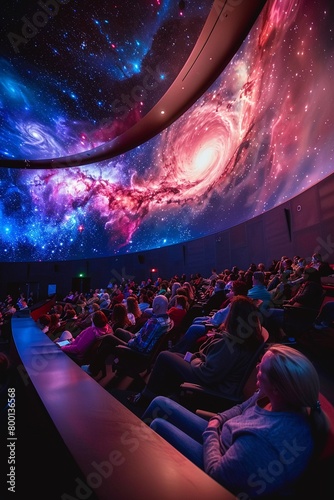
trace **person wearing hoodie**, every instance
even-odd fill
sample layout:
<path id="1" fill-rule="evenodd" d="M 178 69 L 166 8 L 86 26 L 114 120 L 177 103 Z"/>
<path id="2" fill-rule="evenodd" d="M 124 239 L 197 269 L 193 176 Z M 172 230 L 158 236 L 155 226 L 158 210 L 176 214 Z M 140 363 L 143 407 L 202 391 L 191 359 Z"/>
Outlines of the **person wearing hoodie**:
<path id="1" fill-rule="evenodd" d="M 95 340 L 107 334 L 112 334 L 112 329 L 108 322 L 107 316 L 101 310 L 97 310 L 94 314 L 92 318 L 92 325 L 82 330 L 80 334 L 76 336 L 70 344 L 60 347 L 63 351 L 73 359 L 80 364 L 80 361 L 84 360 L 86 354 L 93 345 Z"/>

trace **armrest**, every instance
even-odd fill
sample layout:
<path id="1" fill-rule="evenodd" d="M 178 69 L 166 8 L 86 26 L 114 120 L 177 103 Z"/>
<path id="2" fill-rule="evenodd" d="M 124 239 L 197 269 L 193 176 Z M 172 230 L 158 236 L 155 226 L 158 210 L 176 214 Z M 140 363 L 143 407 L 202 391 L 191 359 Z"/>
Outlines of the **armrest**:
<path id="1" fill-rule="evenodd" d="M 216 391 L 210 389 L 210 388 L 202 386 L 198 384 L 187 382 L 185 382 L 180 385 L 181 391 L 185 391 L 189 394 L 193 393 L 204 394 L 208 394 L 217 397 L 223 397 Z"/>
<path id="2" fill-rule="evenodd" d="M 283 304 L 283 309 L 290 310 L 308 310 L 311 309 L 306 307 L 299 305 L 301 306 L 296 306 L 292 304 Z"/>
<path id="3" fill-rule="evenodd" d="M 191 411 L 196 413 L 199 408 L 208 408 L 204 411 L 214 412 L 215 413 L 227 410 L 237 404 L 241 403 L 243 399 L 238 397 L 224 397 L 224 395 L 207 387 L 192 383 L 185 382 L 180 385 L 180 394 L 181 404 Z"/>
<path id="4" fill-rule="evenodd" d="M 197 409 L 195 413 L 202 418 L 203 418 L 208 421 L 214 416 L 217 414 L 214 412 L 207 411 L 205 410 Z"/>

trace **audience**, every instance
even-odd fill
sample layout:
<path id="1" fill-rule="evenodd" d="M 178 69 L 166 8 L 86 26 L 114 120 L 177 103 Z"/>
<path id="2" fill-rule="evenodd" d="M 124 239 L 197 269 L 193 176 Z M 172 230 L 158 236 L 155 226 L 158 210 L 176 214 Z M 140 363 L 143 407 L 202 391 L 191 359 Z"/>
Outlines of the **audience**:
<path id="1" fill-rule="evenodd" d="M 184 355 L 178 352 L 162 351 L 157 357 L 147 384 L 142 392 L 130 397 L 132 401 L 136 403 L 153 399 L 157 395 L 171 396 L 178 391 L 181 383 L 186 381 L 208 386 L 227 396 L 233 395 L 237 388 L 244 371 L 255 351 L 264 340 L 257 307 L 247 297 L 237 296 L 233 300 L 222 332 L 218 332 L 201 345 L 200 349 L 197 353 Z"/>
<path id="2" fill-rule="evenodd" d="M 200 317 L 196 317 L 191 325 L 180 339 L 169 351 L 186 354 L 187 351 L 194 352 L 198 346 L 197 341 L 211 329 L 214 328 L 224 327 L 224 323 L 230 310 L 232 298 L 237 295 L 246 296 L 248 291 L 246 284 L 238 280 L 231 283 L 233 284 L 226 294 L 229 302 L 224 308 L 219 310 L 211 316 Z"/>
<path id="3" fill-rule="evenodd" d="M 280 261 L 273 261 L 267 272 L 264 263 L 251 264 L 245 272 L 234 266 L 220 274 L 213 268 L 209 281 L 196 274 L 188 282 L 186 276 L 175 276 L 170 280 L 159 278 L 154 285 L 148 280 L 139 287 L 133 282 L 116 287 L 108 292 L 97 289 L 87 298 L 77 292 L 71 292 L 64 298 L 65 306 L 57 304 L 50 313 L 40 317 L 36 324 L 51 338 L 67 338 L 72 342 L 60 348 L 81 365 L 94 340 L 105 337 L 111 353 L 116 345 L 124 345 L 143 353 L 150 353 L 162 335 L 173 327 L 178 329 L 189 310 L 194 312 L 190 326 L 182 332 L 181 338 L 170 350 L 164 349 L 157 357 L 144 389 L 130 397 L 130 402 L 149 405 L 142 418 L 155 430 L 215 479 L 235 494 L 246 494 L 253 498 L 261 493 L 246 480 L 250 475 L 278 457 L 288 429 L 290 442 L 301 441 L 305 451 L 297 457 L 292 468 L 287 463 L 275 480 L 264 485 L 265 493 L 286 494 L 305 470 L 310 459 L 319 452 L 327 429 L 325 418 L 318 404 L 318 380 L 314 369 L 306 357 L 290 347 L 276 343 L 269 347 L 259 366 L 257 386 L 258 390 L 248 401 L 212 418 L 209 423 L 181 406 L 174 400 L 181 384 L 186 381 L 201 384 L 228 396 L 232 395 L 251 356 L 267 335 L 278 327 L 289 332 L 299 325 L 286 323 L 284 306 L 320 308 L 323 297 L 322 277 L 334 273 L 328 263 L 324 263 L 320 254 L 314 254 L 310 263 L 296 255 L 293 259 L 283 256 Z M 322 330 L 334 325 L 334 301 L 324 306 L 313 324 L 313 329 Z M 0 323 L 16 311 L 9 294 L 0 309 Z M 101 305 L 110 309 L 111 320 L 100 309 Z M 77 317 L 74 305 L 82 306 L 83 312 Z M 25 299 L 21 295 L 18 307 L 27 307 Z M 161 409 L 168 419 L 155 418 Z M 200 296 L 205 296 L 205 303 L 198 306 Z M 0 356 L 0 365 L 7 361 Z"/>
<path id="4" fill-rule="evenodd" d="M 311 267 L 309 267 L 304 269 L 303 278 L 303 282 L 294 296 L 284 304 L 291 306 L 298 308 L 301 307 L 312 309 L 320 309 L 324 294 L 320 279 L 319 271 Z M 269 331 L 277 331 L 278 328 L 284 333 L 282 334 L 291 335 L 296 334 L 305 328 L 312 325 L 312 320 L 309 324 L 308 315 L 303 316 L 294 314 L 290 311 L 283 308 L 270 308 L 268 313 L 266 316 L 266 325 Z"/>
<path id="5" fill-rule="evenodd" d="M 208 421 L 191 412 L 172 400 L 161 396 L 154 399 L 142 416 L 142 420 L 200 468 L 239 498 L 254 498 L 273 495 L 277 498 L 283 498 L 294 493 L 294 488 L 312 460 L 319 456 L 326 442 L 329 432 L 328 421 L 319 404 L 319 378 L 314 366 L 302 353 L 288 346 L 280 345 L 272 345 L 264 355 L 258 367 L 257 382 L 257 390 L 253 396 L 243 403 L 214 416 Z"/>
<path id="6" fill-rule="evenodd" d="M 113 293 L 111 299 L 111 308 L 113 308 L 115 304 L 123 303 L 121 302 L 125 299 L 123 291 L 119 288 L 117 288 Z"/>

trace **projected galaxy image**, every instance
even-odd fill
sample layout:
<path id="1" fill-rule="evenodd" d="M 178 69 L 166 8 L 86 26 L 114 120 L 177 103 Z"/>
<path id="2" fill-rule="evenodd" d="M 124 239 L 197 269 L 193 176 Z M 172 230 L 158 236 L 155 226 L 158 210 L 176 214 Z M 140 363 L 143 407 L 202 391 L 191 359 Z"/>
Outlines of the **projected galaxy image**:
<path id="1" fill-rule="evenodd" d="M 89 165 L 60 169 L 32 170 L 1 167 L 0 172 L 0 261 L 61 260 L 100 257 L 140 251 L 170 245 L 222 231 L 279 205 L 333 173 L 333 156 L 334 104 L 330 98 L 334 73 L 333 6 L 330 0 L 269 0 L 240 49 L 218 79 L 192 107 L 170 126 L 147 142 L 117 157 Z M 207 18 L 212 2 L 187 1 L 183 12 L 179 11 L 178 2 L 166 1 L 142 2 L 136 18 L 120 5 L 106 8 L 107 2 L 69 2 L 58 3 L 58 13 L 25 42 L 7 33 L 21 34 L 22 18 L 32 19 L 39 3 L 31 3 L 31 9 L 20 14 L 4 9 L 6 46 L 1 60 L 1 113 L 1 159 L 29 158 L 34 159 L 59 157 L 91 149 L 119 135 L 145 115 L 166 91 L 187 59 Z M 73 29 L 73 14 L 79 15 L 79 6 L 86 3 L 86 37 Z"/>

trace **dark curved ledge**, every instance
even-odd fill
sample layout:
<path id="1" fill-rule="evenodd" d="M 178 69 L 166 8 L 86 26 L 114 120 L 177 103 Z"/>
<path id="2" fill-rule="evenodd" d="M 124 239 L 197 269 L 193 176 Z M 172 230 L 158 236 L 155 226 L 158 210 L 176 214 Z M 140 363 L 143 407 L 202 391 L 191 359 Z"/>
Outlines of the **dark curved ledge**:
<path id="1" fill-rule="evenodd" d="M 229 500 L 236 498 L 194 465 L 152 430 L 89 376 L 56 346 L 36 325 L 34 320 L 28 314 L 27 317 L 12 317 L 12 342 L 21 363 L 21 371 L 29 382 L 24 385 L 31 386 L 45 410 L 46 418 L 52 422 L 59 440 L 63 442 L 92 492 L 87 498 L 110 499 L 119 499 L 139 498 L 169 500 L 180 498 Z M 72 491 L 64 491 L 66 498 L 78 498 L 78 480 L 73 471 L 68 471 L 66 487 L 73 485 Z M 67 473 L 63 469 L 61 459 L 52 456 L 41 459 L 50 462 L 50 467 L 57 462 L 55 478 Z M 33 406 L 34 419 L 40 405 Z"/>

